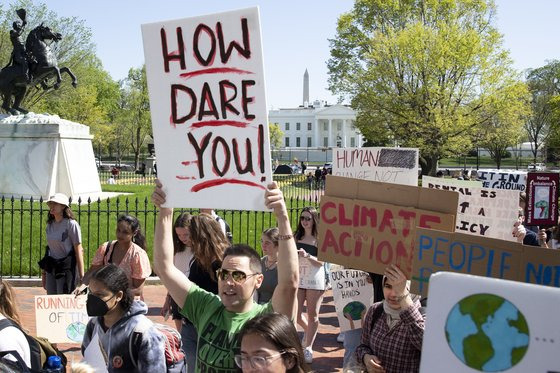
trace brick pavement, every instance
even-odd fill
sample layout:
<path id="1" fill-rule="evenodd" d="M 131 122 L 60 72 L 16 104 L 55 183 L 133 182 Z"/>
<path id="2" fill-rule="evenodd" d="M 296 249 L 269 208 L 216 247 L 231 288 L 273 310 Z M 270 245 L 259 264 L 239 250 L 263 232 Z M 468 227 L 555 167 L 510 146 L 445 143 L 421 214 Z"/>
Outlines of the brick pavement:
<path id="1" fill-rule="evenodd" d="M 338 334 L 338 324 L 333 301 L 332 292 L 328 291 L 325 297 L 320 313 L 320 323 L 319 332 L 315 342 L 314 351 L 314 360 L 311 367 L 314 372 L 342 372 L 342 359 L 344 351 L 341 343 L 337 343 L 336 338 Z M 31 334 L 35 335 L 36 329 L 34 307 L 34 296 L 45 294 L 45 291 L 39 287 L 35 287 L 25 286 L 16 288 L 17 299 L 24 327 L 28 329 Z M 156 322 L 165 323 L 163 319 L 159 314 L 166 294 L 165 288 L 161 285 L 149 285 L 144 287 L 144 296 L 149 309 L 148 317 Z M 68 358 L 69 363 L 78 362 L 82 359 L 80 348 L 78 344 L 60 344 L 59 348 L 65 353 Z M 167 324 L 173 325 L 172 321 L 168 319 Z"/>

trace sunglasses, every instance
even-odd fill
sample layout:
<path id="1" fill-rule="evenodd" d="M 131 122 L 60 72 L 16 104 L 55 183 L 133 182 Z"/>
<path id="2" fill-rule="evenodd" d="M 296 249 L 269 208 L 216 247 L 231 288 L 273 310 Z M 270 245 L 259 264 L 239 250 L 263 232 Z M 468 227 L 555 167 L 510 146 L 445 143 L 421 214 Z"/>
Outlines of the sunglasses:
<path id="1" fill-rule="evenodd" d="M 301 216 L 300 217 L 300 221 L 306 221 L 308 222 L 312 220 L 312 218 L 311 217 Z"/>
<path id="2" fill-rule="evenodd" d="M 231 276 L 232 280 L 237 283 L 241 284 L 245 282 L 247 278 L 260 274 L 261 273 L 256 273 L 248 275 L 244 272 L 239 270 L 232 270 L 232 271 L 225 269 L 220 268 L 216 272 L 216 274 L 217 278 L 223 281 L 226 281 L 231 274 Z"/>

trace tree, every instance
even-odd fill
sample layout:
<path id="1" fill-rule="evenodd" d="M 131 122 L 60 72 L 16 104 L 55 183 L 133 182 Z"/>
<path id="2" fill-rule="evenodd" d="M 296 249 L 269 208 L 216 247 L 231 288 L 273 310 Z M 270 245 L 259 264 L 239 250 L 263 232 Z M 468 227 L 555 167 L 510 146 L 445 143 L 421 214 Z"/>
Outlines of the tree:
<path id="1" fill-rule="evenodd" d="M 6 66 L 10 59 L 12 47 L 8 32 L 12 29 L 12 22 L 17 20 L 16 9 L 22 8 L 26 9 L 28 23 L 25 29 L 25 38 L 28 32 L 43 22 L 54 31 L 62 34 L 62 40 L 51 45 L 58 62 L 59 67 L 66 66 L 73 70 L 78 70 L 84 64 L 89 63 L 91 57 L 95 57 L 95 46 L 91 39 L 92 35 L 91 30 L 86 26 L 84 21 L 74 17 L 61 17 L 47 8 L 46 4 L 36 4 L 31 0 L 18 0 L 5 8 L 0 5 L 0 67 Z M 40 89 L 29 89 L 21 105 L 29 110 L 38 111 L 45 104 L 41 102 L 54 88 L 46 90 Z M 68 78 L 64 76 L 63 81 L 71 82 Z M 78 81 L 80 84 L 80 77 L 77 73 Z M 70 84 L 64 84 L 60 87 L 68 86 Z"/>
<path id="2" fill-rule="evenodd" d="M 523 127 L 527 120 L 530 114 L 530 98 L 527 86 L 523 83 L 519 82 L 515 84 L 506 84 L 504 90 L 496 94 L 498 98 L 488 105 L 491 109 L 489 118 L 481 118 L 481 123 L 486 123 L 479 127 L 480 139 L 480 144 L 489 151 L 491 157 L 496 163 L 498 169 L 500 169 L 502 159 L 507 153 L 507 147 L 518 145 L 523 135 Z M 492 107 L 498 105 L 503 107 Z"/>
<path id="3" fill-rule="evenodd" d="M 122 112 L 120 118 L 124 127 L 124 132 L 129 140 L 129 144 L 135 156 L 135 168 L 138 168 L 140 153 L 148 135 L 152 132 L 147 84 L 145 66 L 138 68 L 131 68 L 126 79 L 121 82 L 121 93 L 123 98 L 122 105 Z"/>
<path id="4" fill-rule="evenodd" d="M 384 142 L 390 139 L 398 145 L 420 148 L 422 173 L 435 175 L 438 160 L 445 156 L 464 153 L 471 146 L 469 133 L 499 115 L 496 111 L 508 106 L 496 104 L 504 90 L 509 90 L 505 84 L 517 84 L 519 80 L 511 65 L 508 52 L 502 49 L 502 37 L 492 25 L 496 7 L 492 0 L 356 0 L 353 10 L 339 17 L 336 37 L 330 41 L 331 57 L 328 62 L 330 90 L 342 100 L 348 98 L 357 113 L 356 124 L 369 141 Z"/>
<path id="5" fill-rule="evenodd" d="M 283 143 L 283 141 L 282 143 L 284 133 L 280 128 L 280 126 L 276 123 L 269 123 L 269 135 L 270 143 L 272 150 L 276 150 L 276 149 L 281 147 Z"/>
<path id="6" fill-rule="evenodd" d="M 527 76 L 527 83 L 532 96 L 531 104 L 532 108 L 532 114 L 526 122 L 525 126 L 533 155 L 534 161 L 536 164 L 538 151 L 546 143 L 550 140 L 554 142 L 559 142 L 552 138 L 558 133 L 557 125 L 558 121 L 553 118 L 559 116 L 554 113 L 558 111 L 557 103 L 560 92 L 560 61 L 553 61 L 542 67 L 528 71 Z"/>

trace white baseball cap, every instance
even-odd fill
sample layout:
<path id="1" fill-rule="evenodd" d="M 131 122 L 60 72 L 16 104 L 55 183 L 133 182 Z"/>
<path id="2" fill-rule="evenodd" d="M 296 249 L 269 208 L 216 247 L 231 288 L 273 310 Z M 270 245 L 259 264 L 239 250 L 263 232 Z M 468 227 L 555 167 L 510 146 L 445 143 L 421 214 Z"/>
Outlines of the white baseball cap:
<path id="1" fill-rule="evenodd" d="M 45 202 L 53 202 L 69 207 L 69 199 L 65 194 L 61 193 L 55 193 L 54 195 L 50 196 L 48 200 Z"/>

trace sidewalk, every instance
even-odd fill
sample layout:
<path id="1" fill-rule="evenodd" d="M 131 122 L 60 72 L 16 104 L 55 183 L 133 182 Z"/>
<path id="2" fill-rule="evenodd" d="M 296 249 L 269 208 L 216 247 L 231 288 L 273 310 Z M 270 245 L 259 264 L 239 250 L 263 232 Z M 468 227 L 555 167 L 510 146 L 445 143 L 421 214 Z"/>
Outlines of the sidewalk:
<path id="1" fill-rule="evenodd" d="M 344 351 L 341 343 L 337 343 L 336 338 L 338 334 L 338 324 L 333 301 L 332 292 L 328 291 L 325 296 L 324 300 L 320 313 L 320 325 L 318 335 L 315 342 L 314 349 L 314 360 L 311 367 L 314 372 L 341 372 L 342 362 Z M 34 296 L 47 294 L 41 287 L 15 287 L 18 304 L 24 327 L 28 329 L 31 334 L 35 336 L 36 330 L 34 307 Z M 148 317 L 155 322 L 164 323 L 174 326 L 170 318 L 166 323 L 160 315 L 159 317 L 160 310 L 167 292 L 163 285 L 149 285 L 144 287 L 144 298 L 149 308 Z M 79 344 L 59 344 L 59 348 L 66 354 L 69 364 L 73 362 L 79 362 L 82 358 Z"/>

